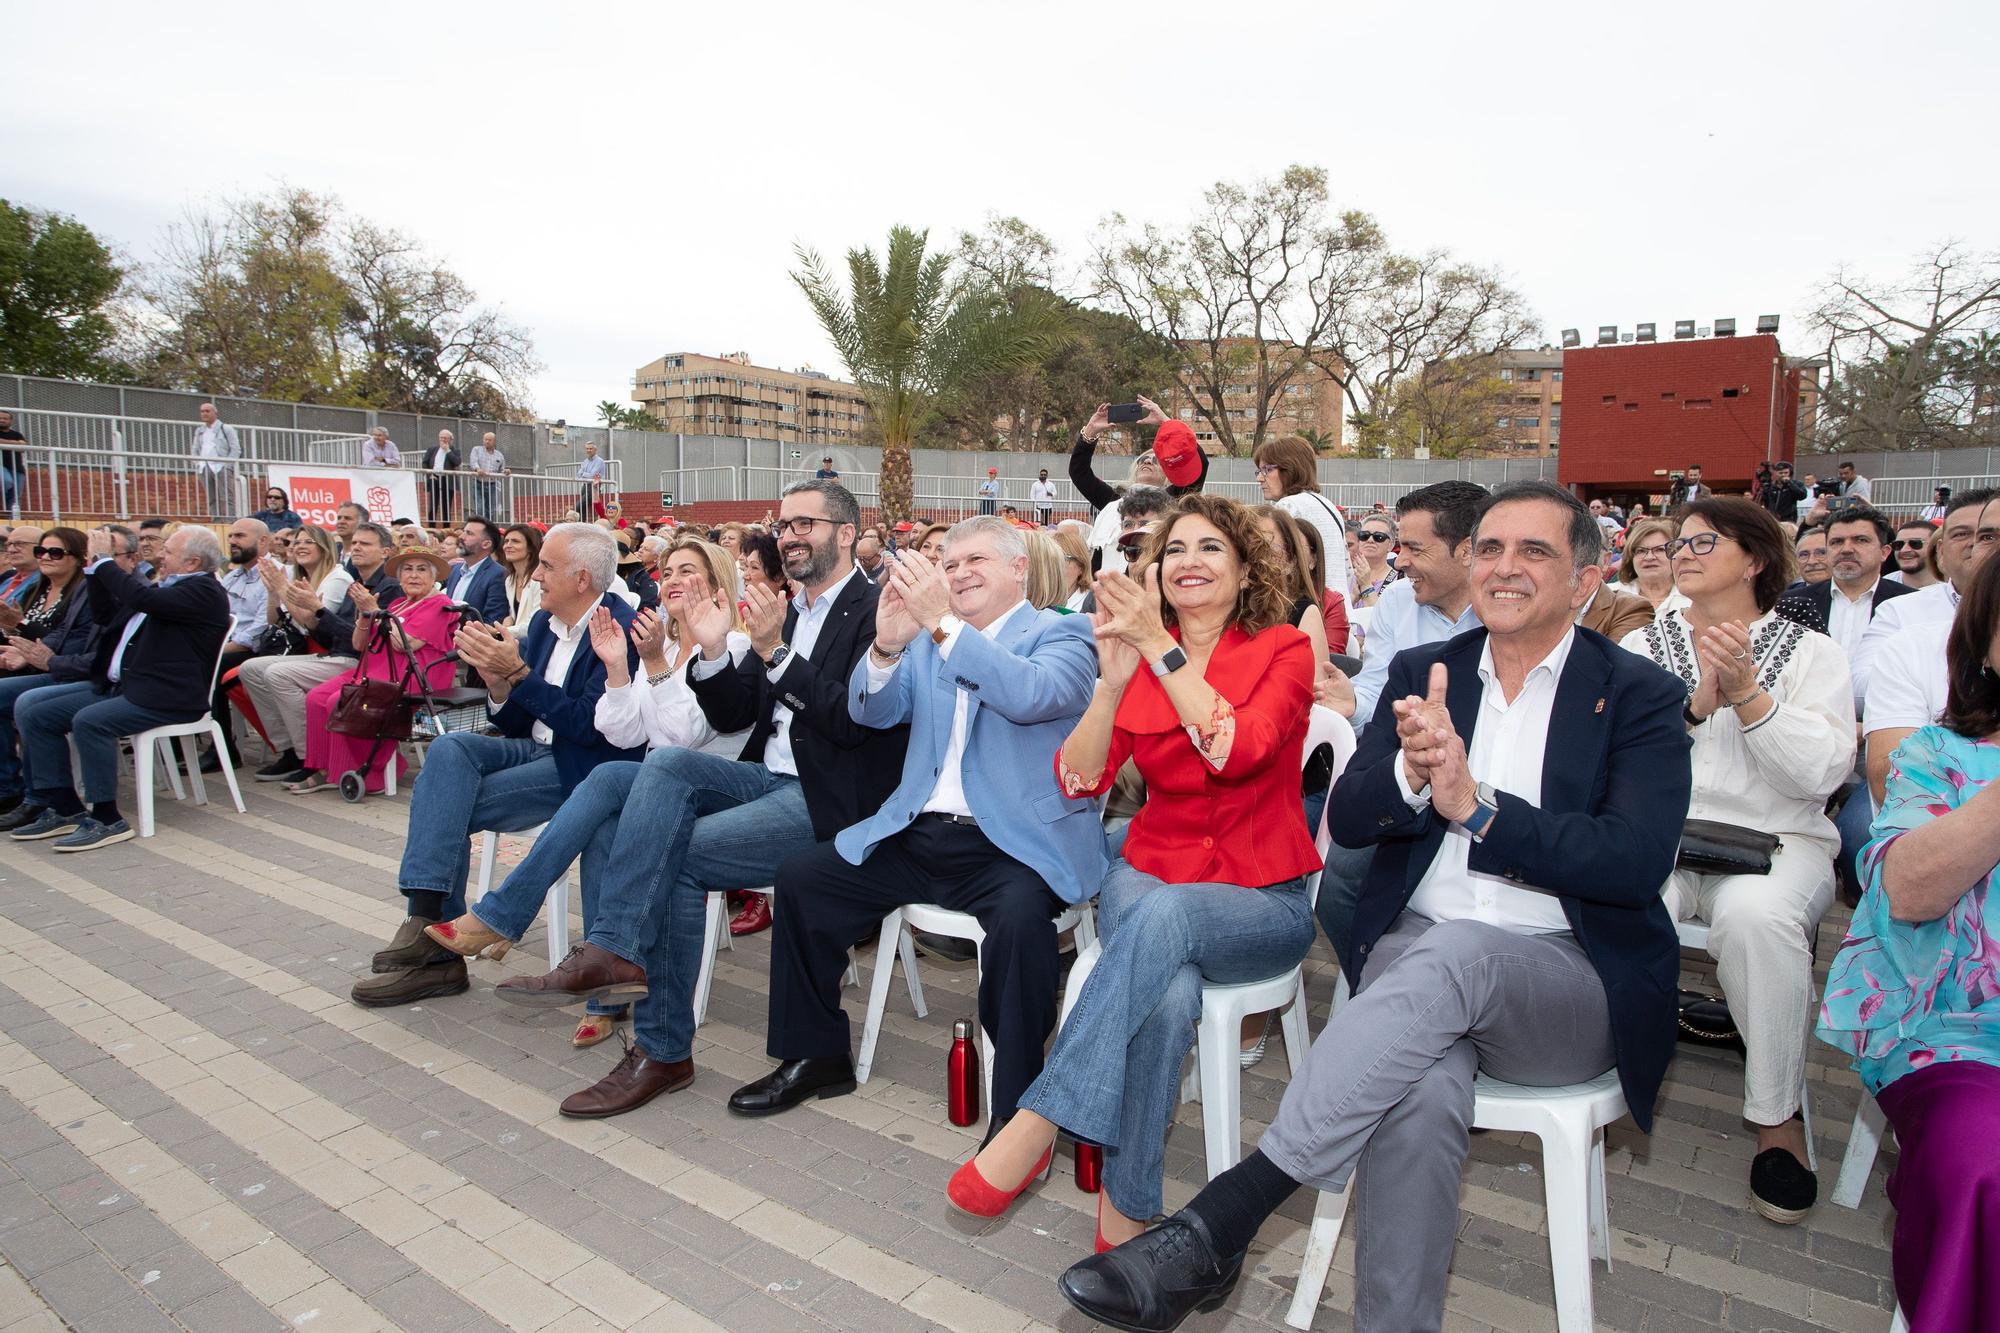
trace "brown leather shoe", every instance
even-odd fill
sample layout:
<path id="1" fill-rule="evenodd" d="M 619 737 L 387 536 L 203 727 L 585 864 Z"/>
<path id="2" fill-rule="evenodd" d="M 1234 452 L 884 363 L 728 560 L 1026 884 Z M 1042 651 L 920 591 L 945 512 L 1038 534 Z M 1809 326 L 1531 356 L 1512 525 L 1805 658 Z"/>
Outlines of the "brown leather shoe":
<path id="1" fill-rule="evenodd" d="M 573 947 L 555 970 L 538 977 L 506 979 L 496 987 L 496 996 L 511 1003 L 539 1007 L 557 1007 L 616 996 L 642 996 L 648 991 L 645 970 L 597 946 L 587 943 Z"/>
<path id="2" fill-rule="evenodd" d="M 364 1007 L 385 1007 L 409 1003 L 424 999 L 460 994 L 470 987 L 464 959 L 439 950 L 439 960 L 417 967 L 371 976 L 356 982 L 351 991 L 351 1001 Z"/>
<path id="3" fill-rule="evenodd" d="M 435 923 L 426 926 L 424 932 L 429 939 L 453 953 L 466 958 L 486 958 L 497 962 L 502 960 L 514 942 L 490 928 L 473 913 L 468 912 L 455 920 Z"/>
<path id="4" fill-rule="evenodd" d="M 565 1099 L 558 1108 L 563 1116 L 573 1118 L 608 1118 L 639 1108 L 659 1096 L 689 1086 L 695 1077 L 692 1058 L 671 1062 L 653 1060 L 636 1044 L 628 1045 L 619 1064 L 598 1083 Z"/>
<path id="5" fill-rule="evenodd" d="M 373 955 L 371 967 L 375 973 L 399 972 L 431 961 L 434 956 L 442 956 L 442 951 L 425 936 L 425 928 L 433 923 L 426 919 L 410 915 L 400 924 L 388 945 Z"/>

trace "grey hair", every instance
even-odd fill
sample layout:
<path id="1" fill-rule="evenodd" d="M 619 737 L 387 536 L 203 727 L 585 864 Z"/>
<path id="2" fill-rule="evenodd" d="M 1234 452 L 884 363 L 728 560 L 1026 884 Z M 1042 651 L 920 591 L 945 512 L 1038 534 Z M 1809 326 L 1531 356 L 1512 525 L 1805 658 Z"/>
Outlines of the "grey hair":
<path id="1" fill-rule="evenodd" d="M 215 574 L 225 562 L 226 556 L 222 543 L 212 531 L 205 527 L 190 525 L 181 529 L 188 535 L 183 547 L 186 555 L 193 559 L 202 573 Z"/>
<path id="2" fill-rule="evenodd" d="M 639 548 L 641 552 L 649 550 L 664 552 L 670 548 L 671 544 L 667 538 L 657 535 L 653 535 L 646 538 L 641 544 Z"/>
<path id="3" fill-rule="evenodd" d="M 616 575 L 619 547 L 611 533 L 594 525 L 580 522 L 566 522 L 552 526 L 543 539 L 544 550 L 549 542 L 559 536 L 567 538 L 570 568 L 580 568 L 587 573 L 592 591 L 601 595 L 610 588 Z"/>
<path id="4" fill-rule="evenodd" d="M 993 538 L 996 551 L 1003 557 L 1010 560 L 1027 556 L 1026 544 L 1022 530 L 995 515 L 977 515 L 960 520 L 946 532 L 944 539 L 946 558 L 957 541 L 988 534 Z"/>
<path id="5" fill-rule="evenodd" d="M 1354 525 L 1357 530 L 1363 525 L 1371 521 L 1378 521 L 1386 524 L 1392 543 L 1399 534 L 1399 527 L 1395 515 L 1384 512 L 1375 512 L 1371 511 L 1362 515 L 1355 521 Z"/>
<path id="6" fill-rule="evenodd" d="M 445 438 L 451 439 L 455 441 L 455 433 L 448 429 L 441 429 L 438 434 Z"/>
<path id="7" fill-rule="evenodd" d="M 826 479 L 809 478 L 787 485 L 781 493 L 781 497 L 808 492 L 820 494 L 824 499 L 828 517 L 838 524 L 854 525 L 859 530 L 861 517 L 860 507 L 852 492 L 838 482 Z"/>
<path id="8" fill-rule="evenodd" d="M 1562 486 L 1543 480 L 1525 480 L 1504 485 L 1496 489 L 1480 512 L 1480 521 L 1495 508 L 1505 503 L 1535 501 L 1552 504 L 1567 511 L 1569 540 L 1572 547 L 1573 579 L 1600 560 L 1603 552 L 1604 534 L 1595 517 L 1574 494 Z"/>

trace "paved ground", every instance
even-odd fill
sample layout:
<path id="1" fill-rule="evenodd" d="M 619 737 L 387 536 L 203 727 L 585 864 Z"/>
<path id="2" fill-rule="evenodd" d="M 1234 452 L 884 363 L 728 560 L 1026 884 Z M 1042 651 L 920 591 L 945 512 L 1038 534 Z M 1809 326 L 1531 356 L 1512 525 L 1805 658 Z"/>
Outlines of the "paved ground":
<path id="1" fill-rule="evenodd" d="M 344 997 L 402 911 L 390 893 L 408 800 L 295 798 L 253 785 L 250 816 L 164 802 L 158 838 L 70 858 L 37 847 L 0 846 L 0 1320 L 0 1329 L 363 1329 L 1012 1329 L 1087 1327 L 1056 1295 L 1053 1275 L 1088 1250 L 1094 1203 L 1063 1169 L 1009 1219 L 979 1226 L 947 1210 L 942 1187 L 975 1139 L 948 1125 L 941 1100 L 949 1020 L 972 1015 L 970 969 L 925 962 L 931 1018 L 917 1021 L 899 983 L 872 1081 L 860 1093 L 759 1122 L 729 1117 L 722 1101 L 740 1081 L 763 1072 L 765 938 L 723 955 L 693 1087 L 607 1124 L 562 1121 L 555 1104 L 616 1061 L 616 1043 L 578 1054 L 566 1042 L 573 1016 L 506 1009 L 485 993 L 502 969 L 479 963 L 472 993 L 395 1012 L 360 1011 Z M 1740 1061 L 1683 1049 L 1650 1140 L 1614 1127 L 1609 1163 L 1615 1266 L 1595 1281 L 1599 1324 L 1616 1330 L 1884 1330 L 1890 1321 L 1883 1160 L 1859 1211 L 1823 1204 L 1804 1227 L 1776 1228 L 1747 1212 L 1744 1182 L 1753 1142 L 1739 1124 Z M 1538 1152 L 1512 1135 L 1475 1139 L 1448 1302 L 1447 1329 L 1553 1330 Z M 1278 1328 L 1295 1279 L 1310 1198 L 1272 1221 L 1236 1300 L 1190 1328 Z M 1855 1105 L 1856 1081 L 1813 1051 L 1819 1150 L 1829 1188 Z M 1184 1202 L 1201 1180 L 1199 1107 L 1186 1108 L 1169 1141 L 1169 1205 Z M 1272 1114 L 1288 1066 L 1277 1050 L 1244 1079 L 1247 1138 Z M 1350 1327 L 1351 1253 L 1342 1249 L 1316 1326 Z M 1309 985 L 1318 1027 L 1333 974 L 1322 946 Z M 535 964 L 540 932 L 506 966 Z"/>

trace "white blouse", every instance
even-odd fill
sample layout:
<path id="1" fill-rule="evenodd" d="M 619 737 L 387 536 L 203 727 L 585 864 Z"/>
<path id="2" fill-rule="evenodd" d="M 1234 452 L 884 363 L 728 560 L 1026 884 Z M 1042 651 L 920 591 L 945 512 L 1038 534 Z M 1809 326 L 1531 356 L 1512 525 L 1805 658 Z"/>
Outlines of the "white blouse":
<path id="1" fill-rule="evenodd" d="M 523 638 L 540 606 L 542 591 L 541 585 L 530 576 L 525 579 L 515 595 L 518 600 L 509 629 L 516 638 Z"/>
<path id="2" fill-rule="evenodd" d="M 1312 524 L 1320 534 L 1325 554 L 1324 584 L 1336 591 L 1351 587 L 1352 579 L 1345 541 L 1345 520 L 1331 501 L 1318 490 L 1287 495 L 1274 502 L 1275 506 L 1285 511 L 1300 521 Z"/>
<path id="3" fill-rule="evenodd" d="M 336 563 L 334 567 L 318 585 L 316 592 L 323 609 L 331 611 L 339 607 L 355 577 L 344 565 Z"/>
<path id="4" fill-rule="evenodd" d="M 719 735 L 709 723 L 685 677 L 686 655 L 670 644 L 670 666 L 664 679 L 654 685 L 643 671 L 624 687 L 607 687 L 599 698 L 594 717 L 596 729 L 614 746 L 631 749 L 643 744 L 650 750 L 671 747 L 694 749 L 735 760 L 741 753 L 749 730 Z M 747 634 L 733 631 L 726 638 L 726 649 L 731 661 L 739 663 L 752 646 Z"/>
<path id="5" fill-rule="evenodd" d="M 1812 838 L 1837 846 L 1839 834 L 1824 812 L 1825 801 L 1851 774 L 1856 750 L 1852 685 L 1846 655 L 1833 639 L 1767 612 L 1749 626 L 1757 682 L 1775 701 L 1765 717 L 1745 728 L 1734 709 L 1723 705 L 1692 732 L 1693 793 L 1688 817 L 1718 821 L 1790 837 Z M 1684 611 L 1676 610 L 1625 636 L 1621 645 L 1681 677 L 1691 697 L 1701 677 L 1693 632 Z"/>

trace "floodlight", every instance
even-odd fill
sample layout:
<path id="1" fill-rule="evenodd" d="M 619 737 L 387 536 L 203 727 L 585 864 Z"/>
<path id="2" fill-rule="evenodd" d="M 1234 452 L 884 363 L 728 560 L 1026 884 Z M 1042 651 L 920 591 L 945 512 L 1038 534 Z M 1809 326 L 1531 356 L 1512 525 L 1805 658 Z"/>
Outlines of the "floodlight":
<path id="1" fill-rule="evenodd" d="M 1656 341 L 1656 325 L 1652 323 L 1639 323 L 1636 328 L 1636 341 L 1649 343 Z"/>
<path id="2" fill-rule="evenodd" d="M 1719 338 L 1736 336 L 1736 321 L 1732 318 L 1719 318 L 1714 321 L 1713 330 L 1714 336 Z"/>
<path id="3" fill-rule="evenodd" d="M 1774 335 L 1778 332 L 1780 319 L 1777 314 L 1759 316 L 1756 325 L 1756 333 L 1761 334 L 1769 334 Z"/>
<path id="4" fill-rule="evenodd" d="M 1622 343 L 1629 344 L 1634 341 L 1634 335 L 1630 333 L 1623 333 L 1618 340 Z"/>
<path id="5" fill-rule="evenodd" d="M 1616 325 L 1599 326 L 1597 337 L 1597 345 L 1616 344 L 1618 338 L 1618 330 Z"/>
<path id="6" fill-rule="evenodd" d="M 1695 322 L 1691 320 L 1675 320 L 1673 337 L 1677 340 L 1691 339 L 1695 336 Z"/>
<path id="7" fill-rule="evenodd" d="M 1572 348 L 1580 345 L 1580 334 L 1578 329 L 1568 328 L 1561 331 L 1562 347 L 1567 348 Z"/>

